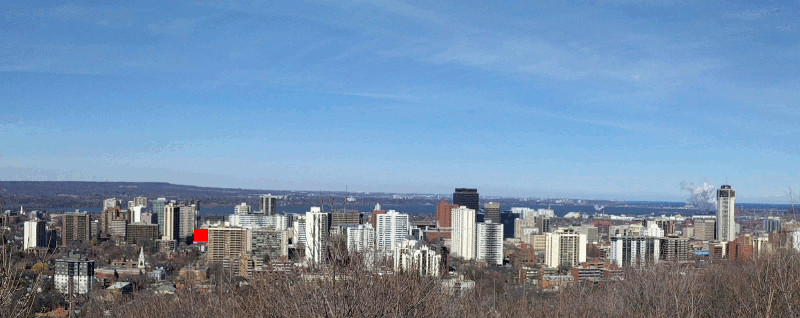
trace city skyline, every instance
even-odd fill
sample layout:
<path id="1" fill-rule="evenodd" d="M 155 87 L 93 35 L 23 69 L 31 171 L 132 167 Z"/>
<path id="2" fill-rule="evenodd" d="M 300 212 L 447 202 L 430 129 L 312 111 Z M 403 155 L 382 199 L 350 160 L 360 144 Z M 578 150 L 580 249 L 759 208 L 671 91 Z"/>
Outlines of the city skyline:
<path id="1" fill-rule="evenodd" d="M 799 148 L 792 137 L 797 135 L 800 38 L 797 7 L 788 4 L 647 2 L 603 1 L 590 4 L 428 4 L 394 1 L 367 3 L 279 3 L 264 5 L 241 3 L 164 4 L 153 5 L 117 4 L 102 5 L 13 3 L 0 5 L 3 61 L 0 65 L 0 111 L 0 180 L 164 181 L 169 183 L 254 189 L 329 190 L 447 194 L 455 187 L 474 187 L 488 195 L 598 199 L 684 201 L 687 196 L 681 182 L 732 184 L 737 190 L 737 202 L 788 203 L 786 188 L 800 184 L 800 173 L 795 168 Z"/>

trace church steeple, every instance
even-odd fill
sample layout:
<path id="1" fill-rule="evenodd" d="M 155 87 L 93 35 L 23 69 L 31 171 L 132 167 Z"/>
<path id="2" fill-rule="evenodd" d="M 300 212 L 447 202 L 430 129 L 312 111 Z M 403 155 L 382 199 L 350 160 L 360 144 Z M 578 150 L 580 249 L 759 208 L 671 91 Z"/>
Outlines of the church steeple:
<path id="1" fill-rule="evenodd" d="M 136 266 L 140 269 L 145 269 L 146 265 L 145 257 L 143 251 L 143 247 L 141 247 L 138 261 L 138 266 Z"/>

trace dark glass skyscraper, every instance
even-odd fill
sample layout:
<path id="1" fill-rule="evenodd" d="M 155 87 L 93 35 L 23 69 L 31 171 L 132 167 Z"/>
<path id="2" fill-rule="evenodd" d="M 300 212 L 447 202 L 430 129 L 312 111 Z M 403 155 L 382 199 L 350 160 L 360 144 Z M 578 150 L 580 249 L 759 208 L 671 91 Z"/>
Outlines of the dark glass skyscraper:
<path id="1" fill-rule="evenodd" d="M 456 188 L 453 194 L 453 203 L 460 206 L 465 206 L 476 211 L 476 212 L 480 210 L 479 205 L 479 195 L 477 189 L 473 188 Z"/>

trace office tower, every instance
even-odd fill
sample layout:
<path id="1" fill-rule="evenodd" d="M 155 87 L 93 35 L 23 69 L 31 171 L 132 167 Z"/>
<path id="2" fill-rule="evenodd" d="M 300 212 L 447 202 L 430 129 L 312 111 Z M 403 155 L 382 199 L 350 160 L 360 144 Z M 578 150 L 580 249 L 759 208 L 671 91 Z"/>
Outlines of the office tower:
<path id="1" fill-rule="evenodd" d="M 177 238 L 176 228 L 177 222 L 176 218 L 178 217 L 177 213 L 178 208 L 174 202 L 168 202 L 164 207 L 162 213 L 163 217 L 160 221 L 159 226 L 160 230 L 163 230 L 162 235 L 162 240 L 176 240 Z"/>
<path id="2" fill-rule="evenodd" d="M 376 241 L 377 245 L 377 250 L 387 254 L 390 254 L 399 243 L 407 240 L 410 232 L 410 226 L 408 214 L 398 212 L 390 209 L 386 214 L 377 215 Z"/>
<path id="3" fill-rule="evenodd" d="M 468 208 L 465 206 L 460 206 L 460 207 L 451 211 L 452 233 L 451 254 L 454 256 L 460 257 L 466 260 L 474 260 L 476 251 L 475 242 L 476 235 L 475 231 L 476 223 L 476 210 Z"/>
<path id="4" fill-rule="evenodd" d="M 775 232 L 781 230 L 781 222 L 779 218 L 772 217 L 768 217 L 770 218 L 764 219 L 762 223 L 764 232 L 769 233 Z"/>
<path id="5" fill-rule="evenodd" d="M 514 232 L 516 228 L 515 225 L 516 220 L 519 218 L 519 214 L 513 213 L 509 211 L 504 211 L 506 212 L 501 212 L 500 216 L 501 222 L 504 226 L 503 238 L 510 238 L 514 237 Z"/>
<path id="6" fill-rule="evenodd" d="M 92 220 L 90 223 L 90 238 L 100 237 L 101 224 L 100 226 L 100 220 Z"/>
<path id="7" fill-rule="evenodd" d="M 479 262 L 485 262 L 492 265 L 503 265 L 503 224 L 495 223 L 487 219 L 485 222 L 477 224 L 476 252 L 476 260 Z"/>
<path id="8" fill-rule="evenodd" d="M 63 214 L 62 245 L 66 246 L 71 242 L 89 243 L 90 239 L 90 219 L 88 214 L 75 212 L 76 213 L 67 213 Z"/>
<path id="9" fill-rule="evenodd" d="M 694 222 L 694 238 L 698 240 L 707 241 L 713 241 L 716 236 L 716 221 L 713 219 L 696 219 Z"/>
<path id="10" fill-rule="evenodd" d="M 47 240 L 46 221 L 40 220 L 32 220 L 24 222 L 23 241 L 23 248 L 26 250 L 34 249 L 38 247 L 48 247 Z"/>
<path id="11" fill-rule="evenodd" d="M 270 228 L 258 228 L 251 230 L 251 249 L 254 259 L 265 262 L 281 260 L 284 260 L 288 258 L 288 232 L 285 230 L 278 230 Z"/>
<path id="12" fill-rule="evenodd" d="M 265 194 L 260 196 L 260 208 L 259 212 L 263 214 L 270 215 L 274 215 L 276 212 L 276 204 L 277 199 L 281 199 L 283 197 L 270 194 Z"/>
<path id="13" fill-rule="evenodd" d="M 247 215 L 252 213 L 252 208 L 244 202 L 242 202 L 242 203 L 234 207 L 234 215 Z"/>
<path id="14" fill-rule="evenodd" d="M 111 208 L 120 207 L 121 205 L 121 200 L 119 200 L 115 198 L 108 198 L 110 199 L 105 199 L 103 203 L 103 210 Z"/>
<path id="15" fill-rule="evenodd" d="M 330 215 L 330 228 L 337 228 L 343 225 L 357 225 L 361 223 L 361 214 L 355 211 L 349 211 L 351 212 L 343 211 L 333 211 Z"/>
<path id="16" fill-rule="evenodd" d="M 178 221 L 176 225 L 177 232 L 178 236 L 177 240 L 182 241 L 187 243 L 191 243 L 194 234 L 194 230 L 196 227 L 196 218 L 197 214 L 195 209 L 196 205 L 192 204 L 193 205 L 182 205 L 178 207 L 178 214 L 176 220 Z"/>
<path id="17" fill-rule="evenodd" d="M 660 259 L 664 261 L 684 262 L 688 260 L 690 251 L 689 248 L 689 239 L 685 237 L 681 237 L 673 234 L 674 235 L 669 235 L 665 238 L 661 239 L 660 254 Z"/>
<path id="18" fill-rule="evenodd" d="M 586 262 L 586 235 L 580 233 L 574 229 L 563 228 L 551 233 L 545 233 L 545 265 L 555 269 L 561 266 L 574 267 L 582 263 Z"/>
<path id="19" fill-rule="evenodd" d="M 489 202 L 484 205 L 485 220 L 491 220 L 495 224 L 501 224 L 500 214 L 501 212 L 501 208 L 500 203 L 494 202 Z"/>
<path id="20" fill-rule="evenodd" d="M 165 206 L 167 202 L 166 198 L 158 198 L 152 202 L 153 212 L 156 216 L 156 222 L 159 227 L 159 234 L 163 236 L 165 235 L 164 223 L 165 219 Z"/>
<path id="21" fill-rule="evenodd" d="M 617 237 L 611 237 L 611 262 L 621 267 L 631 266 L 638 267 L 650 264 L 658 263 L 661 253 L 660 249 L 661 245 L 661 238 L 649 237 L 615 236 Z"/>
<path id="22" fill-rule="evenodd" d="M 147 207 L 148 203 L 148 202 L 147 198 L 143 196 L 138 196 L 140 197 L 134 197 L 133 200 L 133 204 L 134 206 L 138 206 Z"/>
<path id="23" fill-rule="evenodd" d="M 158 233 L 158 226 L 154 224 L 136 223 L 127 224 L 127 231 L 126 238 L 128 244 L 133 244 L 140 245 L 146 241 L 153 243 L 159 238 Z"/>
<path id="24" fill-rule="evenodd" d="M 460 206 L 466 206 L 467 208 L 475 210 L 476 212 L 479 211 L 479 195 L 477 189 L 471 188 L 456 188 L 453 194 L 453 204 Z"/>
<path id="25" fill-rule="evenodd" d="M 536 222 L 538 225 L 539 233 L 542 234 L 551 232 L 551 217 L 539 217 Z"/>
<path id="26" fill-rule="evenodd" d="M 207 262 L 209 266 L 216 264 L 221 264 L 224 272 L 232 276 L 239 276 L 239 270 L 238 261 L 241 256 L 248 254 L 252 245 L 250 241 L 251 237 L 250 230 L 241 228 L 229 227 L 213 227 L 208 229 L 208 241 L 206 245 L 207 251 Z"/>
<path id="27" fill-rule="evenodd" d="M 308 262 L 317 264 L 326 262 L 327 258 L 328 213 L 322 212 L 321 211 L 320 207 L 311 207 L 310 211 L 306 213 L 305 226 L 305 236 L 306 240 L 305 249 L 305 255 Z"/>
<path id="28" fill-rule="evenodd" d="M 717 202 L 718 206 L 717 215 L 717 240 L 724 242 L 733 241 L 736 237 L 735 208 L 735 190 L 729 185 L 723 185 L 717 192 Z"/>
<path id="29" fill-rule="evenodd" d="M 113 221 L 120 221 L 127 222 L 130 220 L 131 214 L 129 210 L 126 210 L 119 207 L 114 207 L 105 209 L 101 212 L 100 219 L 100 231 L 104 236 L 108 237 L 112 237 L 111 230 Z M 121 234 L 118 232 L 115 233 L 119 236 Z M 124 230 L 124 224 L 123 227 Z"/>
<path id="30" fill-rule="evenodd" d="M 460 205 L 448 203 L 446 200 L 441 200 L 437 205 L 436 216 L 437 224 L 437 228 L 449 230 L 451 227 L 451 217 L 452 209 L 457 209 Z"/>
<path id="31" fill-rule="evenodd" d="M 82 294 L 87 294 L 92 291 L 94 277 L 95 261 L 84 258 L 77 255 L 70 255 L 64 258 L 55 260 L 54 283 L 56 290 L 63 294 L 69 295 Z"/>
<path id="32" fill-rule="evenodd" d="M 371 224 L 362 224 L 355 226 L 346 228 L 347 242 L 347 247 L 349 252 L 367 253 L 369 251 L 374 250 L 376 243 L 375 232 Z"/>
<path id="33" fill-rule="evenodd" d="M 431 276 L 435 277 L 440 275 L 441 255 L 436 251 L 416 240 L 407 240 L 399 244 L 393 249 L 394 259 L 394 268 L 395 272 L 415 272 L 422 276 Z"/>

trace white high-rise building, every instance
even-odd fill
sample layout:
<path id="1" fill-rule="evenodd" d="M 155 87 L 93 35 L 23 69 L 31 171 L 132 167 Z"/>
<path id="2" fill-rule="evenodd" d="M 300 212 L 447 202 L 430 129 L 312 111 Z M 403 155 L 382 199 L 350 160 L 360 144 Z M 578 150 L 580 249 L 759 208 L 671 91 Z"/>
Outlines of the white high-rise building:
<path id="1" fill-rule="evenodd" d="M 651 237 L 656 237 L 660 238 L 665 236 L 665 232 L 661 227 L 660 228 L 656 222 L 648 222 L 647 226 L 646 227 L 642 236 Z"/>
<path id="2" fill-rule="evenodd" d="M 234 215 L 247 215 L 252 213 L 252 208 L 244 202 L 243 202 L 239 205 L 235 206 L 234 211 Z"/>
<path id="3" fill-rule="evenodd" d="M 347 244 L 348 251 L 352 252 L 367 253 L 375 248 L 375 232 L 371 224 L 361 224 L 356 226 L 346 228 Z"/>
<path id="4" fill-rule="evenodd" d="M 611 237 L 611 254 L 610 258 L 612 263 L 622 267 L 633 266 L 637 267 L 645 265 L 658 263 L 660 256 L 661 239 L 657 237 L 644 237 L 619 236 L 615 237 Z"/>
<path id="5" fill-rule="evenodd" d="M 545 265 L 553 268 L 557 268 L 562 265 L 574 267 L 582 263 L 586 262 L 586 250 L 587 238 L 585 234 L 581 234 L 574 229 L 566 228 L 561 228 L 553 232 L 545 234 Z"/>
<path id="6" fill-rule="evenodd" d="M 476 227 L 476 211 L 465 206 L 458 207 L 451 210 L 452 241 L 451 252 L 453 256 L 461 257 L 465 260 L 475 260 L 476 248 L 475 244 L 476 240 L 476 235 L 475 231 Z"/>
<path id="7" fill-rule="evenodd" d="M 320 207 L 311 207 L 310 211 L 306 213 L 305 232 L 306 239 L 305 250 L 305 255 L 308 262 L 317 264 L 325 262 L 327 257 L 328 213 L 322 212 L 321 211 Z"/>
<path id="8" fill-rule="evenodd" d="M 416 240 L 407 240 L 399 244 L 394 249 L 394 269 L 397 273 L 401 271 L 408 272 L 417 272 L 423 276 L 439 276 L 440 272 L 441 255 L 436 251 Z"/>
<path id="9" fill-rule="evenodd" d="M 305 215 L 299 215 L 293 223 L 293 241 L 294 245 L 299 244 L 305 245 L 307 243 L 306 236 L 306 219 Z"/>
<path id="10" fill-rule="evenodd" d="M 485 262 L 494 265 L 503 265 L 503 224 L 498 223 L 494 223 L 490 220 L 487 220 L 482 223 L 477 223 L 476 253 L 478 262 Z"/>
<path id="11" fill-rule="evenodd" d="M 33 249 L 37 247 L 43 247 L 47 246 L 46 241 L 47 237 L 46 228 L 46 221 L 40 220 L 32 220 L 24 222 L 24 237 L 23 235 L 24 243 L 24 249 L 26 250 Z"/>
<path id="12" fill-rule="evenodd" d="M 392 252 L 397 245 L 402 242 L 408 240 L 410 228 L 409 218 L 408 214 L 398 212 L 390 209 L 386 214 L 377 214 L 376 231 L 377 250 L 387 254 Z"/>
<path id="13" fill-rule="evenodd" d="M 716 229 L 717 235 L 717 240 L 724 242 L 736 240 L 735 206 L 735 190 L 729 185 L 723 185 L 717 192 L 717 202 L 718 206 L 717 213 Z"/>
<path id="14" fill-rule="evenodd" d="M 115 198 L 104 199 L 103 210 L 110 208 L 118 207 L 121 206 L 121 200 L 119 200 Z"/>
<path id="15" fill-rule="evenodd" d="M 138 223 L 143 222 L 142 217 L 142 213 L 145 212 L 146 206 L 134 206 L 130 208 L 131 213 L 132 223 Z"/>

